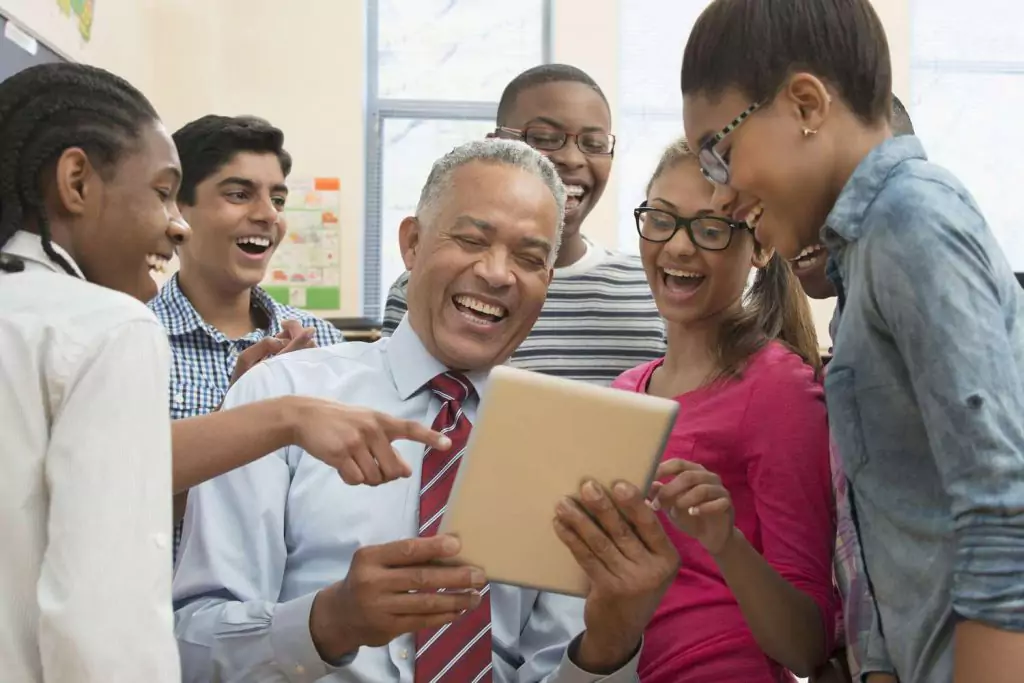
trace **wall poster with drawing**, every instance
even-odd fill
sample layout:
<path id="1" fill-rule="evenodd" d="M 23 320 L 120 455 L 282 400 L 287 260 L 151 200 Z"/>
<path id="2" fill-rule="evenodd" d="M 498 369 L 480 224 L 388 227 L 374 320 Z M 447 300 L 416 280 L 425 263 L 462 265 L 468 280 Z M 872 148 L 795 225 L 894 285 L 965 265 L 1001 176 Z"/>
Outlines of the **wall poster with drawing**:
<path id="1" fill-rule="evenodd" d="M 313 311 L 334 311 L 341 308 L 340 213 L 340 178 L 315 178 L 309 179 L 289 180 L 290 191 L 284 214 L 287 230 L 285 237 L 273 257 L 263 287 L 277 302 Z"/>

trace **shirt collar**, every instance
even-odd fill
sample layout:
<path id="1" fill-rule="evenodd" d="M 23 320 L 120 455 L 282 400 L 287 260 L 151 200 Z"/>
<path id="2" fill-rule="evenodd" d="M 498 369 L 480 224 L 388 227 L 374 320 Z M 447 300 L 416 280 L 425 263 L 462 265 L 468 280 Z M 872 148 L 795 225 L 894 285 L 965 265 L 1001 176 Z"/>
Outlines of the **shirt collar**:
<path id="1" fill-rule="evenodd" d="M 30 262 L 36 263 L 51 271 L 62 274 L 66 274 L 65 270 L 57 263 L 53 261 L 43 248 L 41 236 L 25 231 L 17 231 L 3 247 L 3 252 Z M 51 240 L 51 245 L 54 251 L 68 263 L 79 278 L 86 279 L 80 268 L 68 252 Z"/>
<path id="2" fill-rule="evenodd" d="M 865 219 L 870 207 L 895 168 L 907 160 L 928 158 L 918 137 L 908 135 L 890 138 L 873 149 L 859 164 L 841 192 L 830 213 L 822 230 L 822 241 L 830 248 L 858 239 L 865 234 L 867 224 Z"/>
<path id="3" fill-rule="evenodd" d="M 209 327 L 196 310 L 181 288 L 178 273 L 175 273 L 164 285 L 150 304 L 159 315 L 168 334 L 172 336 L 188 334 L 199 329 L 205 329 Z M 260 308 L 270 322 L 268 334 L 275 335 L 281 331 L 281 324 L 276 302 L 264 291 L 258 287 L 254 287 L 251 292 L 253 305 Z"/>
<path id="4" fill-rule="evenodd" d="M 402 401 L 407 400 L 419 391 L 436 376 L 449 369 L 429 353 L 412 327 L 406 314 L 390 338 L 384 352 L 396 388 Z M 484 392 L 488 375 L 487 371 L 465 373 L 479 397 Z"/>

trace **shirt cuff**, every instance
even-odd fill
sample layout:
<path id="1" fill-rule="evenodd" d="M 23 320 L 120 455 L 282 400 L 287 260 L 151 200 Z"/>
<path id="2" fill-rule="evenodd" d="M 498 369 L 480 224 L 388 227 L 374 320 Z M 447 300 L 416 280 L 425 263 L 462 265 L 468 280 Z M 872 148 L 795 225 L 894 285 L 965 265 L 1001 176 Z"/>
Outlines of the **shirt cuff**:
<path id="1" fill-rule="evenodd" d="M 633 683 L 639 679 L 637 673 L 639 660 L 643 647 L 642 641 L 631 659 L 618 670 L 608 675 L 595 674 L 582 670 L 572 660 L 571 654 L 578 650 L 583 634 L 581 633 L 571 641 L 556 672 L 545 683 Z"/>
<path id="2" fill-rule="evenodd" d="M 312 640 L 309 624 L 311 608 L 317 593 L 313 592 L 307 595 L 276 606 L 270 629 L 270 639 L 276 662 L 290 683 L 313 683 L 347 665 L 355 658 L 356 652 L 331 665 L 322 660 Z"/>

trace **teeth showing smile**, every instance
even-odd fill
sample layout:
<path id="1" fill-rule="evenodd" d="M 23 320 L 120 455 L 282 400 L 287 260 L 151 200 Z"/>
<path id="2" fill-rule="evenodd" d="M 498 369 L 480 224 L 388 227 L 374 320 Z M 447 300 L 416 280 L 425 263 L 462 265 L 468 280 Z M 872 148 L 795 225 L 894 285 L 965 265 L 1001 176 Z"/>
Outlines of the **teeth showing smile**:
<path id="1" fill-rule="evenodd" d="M 666 268 L 662 268 L 664 273 L 669 276 L 683 278 L 703 278 L 705 275 L 695 272 L 678 270 Z"/>
<path id="2" fill-rule="evenodd" d="M 168 264 L 168 259 L 161 255 L 155 253 L 151 253 L 146 255 L 146 261 L 148 266 L 151 271 L 161 274 L 164 273 Z"/>
<path id="3" fill-rule="evenodd" d="M 815 244 L 805 248 L 794 258 L 789 260 L 797 272 L 810 268 L 818 264 L 819 260 L 825 255 L 825 247 L 821 244 Z"/>
<path id="4" fill-rule="evenodd" d="M 792 260 L 795 261 L 800 260 L 808 256 L 816 254 L 824 249 L 824 245 L 820 244 L 817 244 L 806 247 Z"/>
<path id="5" fill-rule="evenodd" d="M 264 236 L 245 236 L 237 239 L 236 243 L 242 250 L 251 255 L 256 255 L 261 254 L 268 250 L 272 243 L 271 238 Z"/>
<path id="6" fill-rule="evenodd" d="M 565 207 L 567 211 L 576 209 L 580 204 L 587 190 L 583 187 L 578 185 L 565 185 L 566 193 L 566 203 Z"/>
<path id="7" fill-rule="evenodd" d="M 262 247 L 267 248 L 271 245 L 271 241 L 269 238 L 261 236 L 250 236 L 248 237 L 242 237 L 237 239 L 236 241 L 239 245 L 246 244 L 251 244 Z"/>
<path id="8" fill-rule="evenodd" d="M 491 322 L 498 322 L 507 316 L 508 312 L 504 307 L 490 304 L 487 303 L 468 295 L 457 295 L 453 300 L 459 310 L 471 313 L 483 318 Z"/>

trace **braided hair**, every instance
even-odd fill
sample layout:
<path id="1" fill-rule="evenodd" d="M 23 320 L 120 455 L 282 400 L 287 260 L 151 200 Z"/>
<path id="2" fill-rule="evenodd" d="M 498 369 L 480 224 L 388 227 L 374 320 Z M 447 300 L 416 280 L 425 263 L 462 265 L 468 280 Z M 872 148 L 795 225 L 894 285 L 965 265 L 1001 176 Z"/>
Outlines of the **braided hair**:
<path id="1" fill-rule="evenodd" d="M 53 248 L 49 221 L 43 199 L 42 171 L 69 148 L 80 147 L 101 176 L 112 170 L 122 153 L 136 141 L 145 125 L 158 119 L 155 109 L 139 91 L 122 79 L 104 70 L 79 64 L 50 63 L 23 70 L 0 83 L 0 249 L 4 246 L 28 219 L 34 219 L 46 254 L 69 274 L 75 275 L 75 269 Z M 0 271 L 15 272 L 24 270 L 24 263 L 13 256 L 0 254 Z"/>

